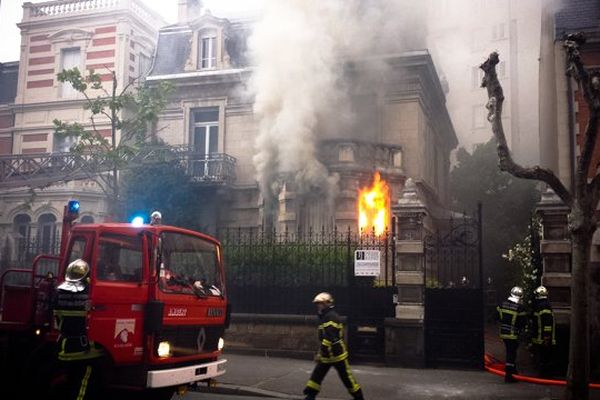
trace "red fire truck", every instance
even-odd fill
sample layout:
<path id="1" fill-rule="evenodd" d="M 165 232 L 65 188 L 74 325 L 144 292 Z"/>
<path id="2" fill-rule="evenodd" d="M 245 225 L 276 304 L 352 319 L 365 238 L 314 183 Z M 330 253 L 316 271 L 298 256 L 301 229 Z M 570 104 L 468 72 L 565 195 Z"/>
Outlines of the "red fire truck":
<path id="1" fill-rule="evenodd" d="M 50 391 L 63 380 L 59 356 L 60 331 L 56 323 L 57 293 L 61 290 L 86 293 L 83 307 L 88 340 L 101 351 L 104 388 L 142 391 L 145 398 L 170 398 L 175 390 L 185 391 L 187 386 L 203 382 L 212 383 L 214 378 L 224 373 L 226 360 L 219 358 L 223 345 L 223 337 L 230 315 L 224 284 L 225 279 L 220 243 L 213 238 L 197 232 L 160 224 L 159 214 L 154 215 L 152 224 L 129 223 L 75 224 L 79 209 L 78 201 L 71 201 L 65 207 L 60 255 L 56 256 L 42 255 L 35 258 L 31 268 L 8 269 L 0 276 L 0 358 L 2 368 L 0 392 L 20 382 L 20 392 L 33 387 Z M 49 260 L 58 263 L 55 273 L 41 271 L 43 264 L 47 270 Z M 22 280 L 12 279 L 20 275 Z"/>

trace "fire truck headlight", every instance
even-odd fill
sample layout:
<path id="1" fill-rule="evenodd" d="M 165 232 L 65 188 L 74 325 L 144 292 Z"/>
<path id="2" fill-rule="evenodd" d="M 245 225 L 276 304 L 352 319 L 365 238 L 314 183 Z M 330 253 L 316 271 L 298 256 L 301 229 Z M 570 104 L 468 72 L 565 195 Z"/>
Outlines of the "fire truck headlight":
<path id="1" fill-rule="evenodd" d="M 83 280 L 88 274 L 90 269 L 89 264 L 85 261 L 81 259 L 77 259 L 70 263 L 67 267 L 65 273 L 65 280 L 68 282 L 78 282 Z"/>
<path id="2" fill-rule="evenodd" d="M 224 346 L 224 342 L 223 338 L 219 338 L 218 345 L 218 349 L 219 351 L 223 350 Z"/>
<path id="3" fill-rule="evenodd" d="M 162 341 L 164 342 L 160 342 L 158 346 L 157 351 L 158 356 L 162 358 L 169 357 L 171 354 L 170 343 L 167 341 Z"/>

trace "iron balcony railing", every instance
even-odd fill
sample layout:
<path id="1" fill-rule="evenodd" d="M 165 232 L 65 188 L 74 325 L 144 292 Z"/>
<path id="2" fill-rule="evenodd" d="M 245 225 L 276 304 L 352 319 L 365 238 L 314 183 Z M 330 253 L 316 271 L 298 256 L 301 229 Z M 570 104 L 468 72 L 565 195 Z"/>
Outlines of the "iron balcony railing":
<path id="1" fill-rule="evenodd" d="M 235 180 L 235 169 L 236 159 L 229 155 L 220 153 L 206 154 L 188 146 L 145 146 L 145 147 L 121 153 L 116 160 L 114 156 L 102 152 L 81 154 L 68 152 L 62 153 L 24 154 L 5 156 L 0 156 L 0 189 L 25 186 L 34 187 L 44 187 L 57 182 L 84 179 L 94 179 L 101 173 L 111 171 L 115 167 L 120 170 L 142 165 L 148 165 L 179 160 L 196 182 L 207 184 L 232 184 Z"/>

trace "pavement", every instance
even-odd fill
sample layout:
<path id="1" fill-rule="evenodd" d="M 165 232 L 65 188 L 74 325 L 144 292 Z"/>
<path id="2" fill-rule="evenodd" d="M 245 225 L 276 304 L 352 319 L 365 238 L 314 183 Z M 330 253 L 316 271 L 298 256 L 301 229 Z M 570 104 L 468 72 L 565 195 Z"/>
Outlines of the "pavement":
<path id="1" fill-rule="evenodd" d="M 353 364 L 352 369 L 355 377 L 363 389 L 366 399 L 401 399 L 420 400 L 439 399 L 540 400 L 549 400 L 560 399 L 564 391 L 563 387 L 539 385 L 520 382 L 516 384 L 505 384 L 502 378 L 485 371 L 399 368 L 374 365 Z M 313 361 L 253 355 L 225 354 L 224 358 L 228 360 L 226 374 L 219 378 L 216 392 L 202 393 L 189 392 L 184 398 L 189 400 L 212 399 L 238 399 L 242 400 L 265 397 L 288 399 L 303 399 L 302 390 L 309 377 L 314 365 Z M 334 370 L 331 370 L 322 385 L 321 400 L 338 400 L 351 398 L 346 391 Z M 600 390 L 591 390 L 590 400 L 600 400 Z M 251 397 L 237 397 L 243 395 Z"/>

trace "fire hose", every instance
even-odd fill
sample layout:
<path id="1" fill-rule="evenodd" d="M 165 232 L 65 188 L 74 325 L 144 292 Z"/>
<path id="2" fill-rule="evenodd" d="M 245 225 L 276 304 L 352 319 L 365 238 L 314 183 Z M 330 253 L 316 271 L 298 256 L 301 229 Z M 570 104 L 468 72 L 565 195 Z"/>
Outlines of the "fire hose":
<path id="1" fill-rule="evenodd" d="M 484 356 L 484 364 L 487 371 L 500 376 L 504 376 L 505 374 L 504 368 L 505 368 L 504 362 L 502 362 L 490 355 L 487 352 Z M 516 375 L 516 374 L 512 376 L 519 381 L 537 384 L 549 385 L 562 386 L 566 386 L 566 380 L 547 379 L 532 377 L 524 375 Z M 588 388 L 595 389 L 600 389 L 600 383 L 590 383 Z"/>

